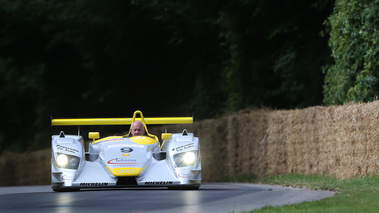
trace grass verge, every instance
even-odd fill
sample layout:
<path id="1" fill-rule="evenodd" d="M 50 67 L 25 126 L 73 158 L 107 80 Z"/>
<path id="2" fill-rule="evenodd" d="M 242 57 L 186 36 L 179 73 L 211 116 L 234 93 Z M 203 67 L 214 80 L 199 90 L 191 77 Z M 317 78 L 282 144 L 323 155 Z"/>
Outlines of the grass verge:
<path id="1" fill-rule="evenodd" d="M 318 175 L 314 176 L 296 174 L 292 175 L 277 176 L 264 178 L 258 178 L 248 175 L 239 177 L 234 181 L 243 182 L 260 183 L 303 188 L 307 188 L 315 190 L 329 190 L 336 191 L 335 197 L 333 197 L 311 202 L 307 202 L 279 207 L 267 207 L 253 211 L 255 213 L 268 212 L 335 212 L 339 213 L 362 212 L 379 212 L 379 176 L 373 176 L 348 179 L 342 180 L 327 176 Z"/>

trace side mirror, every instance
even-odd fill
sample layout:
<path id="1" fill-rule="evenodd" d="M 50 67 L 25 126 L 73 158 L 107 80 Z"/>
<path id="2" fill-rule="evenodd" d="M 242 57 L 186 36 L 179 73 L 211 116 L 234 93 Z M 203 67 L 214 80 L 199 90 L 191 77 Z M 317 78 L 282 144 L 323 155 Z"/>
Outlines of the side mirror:
<path id="1" fill-rule="evenodd" d="M 161 139 L 164 140 L 172 139 L 172 133 L 162 133 L 161 135 Z"/>
<path id="2" fill-rule="evenodd" d="M 89 132 L 88 135 L 89 139 L 93 139 L 94 142 L 95 140 L 100 138 L 100 133 L 98 132 Z"/>

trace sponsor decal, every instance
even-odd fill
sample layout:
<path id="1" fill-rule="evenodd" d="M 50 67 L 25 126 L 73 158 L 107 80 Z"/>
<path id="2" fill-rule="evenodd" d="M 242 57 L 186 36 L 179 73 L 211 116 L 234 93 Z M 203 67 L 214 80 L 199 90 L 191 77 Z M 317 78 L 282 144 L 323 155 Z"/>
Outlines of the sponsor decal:
<path id="1" fill-rule="evenodd" d="M 104 141 L 104 143 L 112 142 L 117 141 L 123 141 L 126 139 L 122 138 L 115 138 L 117 139 L 112 139 Z"/>
<path id="2" fill-rule="evenodd" d="M 126 146 L 123 144 L 114 144 L 112 145 L 108 145 L 108 148 L 118 148 Z"/>
<path id="3" fill-rule="evenodd" d="M 124 174 L 130 174 L 137 173 L 137 170 L 135 169 L 120 169 L 116 170 L 117 173 Z"/>
<path id="4" fill-rule="evenodd" d="M 65 152 L 75 153 L 79 152 L 77 149 L 61 145 L 56 145 L 56 149 L 58 150 L 67 151 Z"/>
<path id="5" fill-rule="evenodd" d="M 188 143 L 190 144 L 186 144 L 172 149 L 172 151 L 178 151 L 176 152 L 181 151 L 182 151 L 189 148 L 194 147 L 194 143 Z"/>
<path id="6" fill-rule="evenodd" d="M 173 181 L 149 181 L 145 182 L 145 185 L 168 185 L 173 184 Z"/>
<path id="7" fill-rule="evenodd" d="M 114 145 L 109 145 L 106 147 L 111 148 L 120 148 L 125 147 L 125 144 L 112 144 Z M 132 144 L 128 144 L 129 147 L 137 147 L 142 148 L 143 146 L 144 145 Z"/>
<path id="8" fill-rule="evenodd" d="M 106 186 L 109 184 L 107 183 L 80 183 L 80 186 Z"/>
<path id="9" fill-rule="evenodd" d="M 191 174 L 184 172 L 180 172 L 178 175 L 178 177 L 183 178 L 190 178 L 191 176 Z"/>
<path id="10" fill-rule="evenodd" d="M 124 147 L 120 149 L 122 153 L 129 153 L 133 151 L 133 149 L 129 147 Z"/>
<path id="11" fill-rule="evenodd" d="M 62 178 L 62 180 L 73 180 L 73 176 L 71 175 L 63 175 Z"/>
<path id="12" fill-rule="evenodd" d="M 137 162 L 137 160 L 136 159 L 122 158 L 114 158 L 116 159 L 112 159 L 107 162 L 109 164 L 136 164 Z"/>

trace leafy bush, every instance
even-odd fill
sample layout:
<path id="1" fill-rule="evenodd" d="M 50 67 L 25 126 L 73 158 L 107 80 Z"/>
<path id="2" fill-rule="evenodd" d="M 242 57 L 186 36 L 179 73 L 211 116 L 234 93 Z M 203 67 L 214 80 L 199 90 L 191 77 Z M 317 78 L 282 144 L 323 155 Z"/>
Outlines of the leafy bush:
<path id="1" fill-rule="evenodd" d="M 334 13 L 327 19 L 326 24 L 330 33 L 329 45 L 332 50 L 332 55 L 335 63 L 324 67 L 324 73 L 326 73 L 324 89 L 324 103 L 328 105 L 341 104 L 348 102 L 363 102 L 375 100 L 379 93 L 378 78 L 379 80 L 379 35 L 378 26 L 379 9 L 378 0 L 369 0 L 365 1 L 355 0 L 337 0 L 335 4 Z"/>

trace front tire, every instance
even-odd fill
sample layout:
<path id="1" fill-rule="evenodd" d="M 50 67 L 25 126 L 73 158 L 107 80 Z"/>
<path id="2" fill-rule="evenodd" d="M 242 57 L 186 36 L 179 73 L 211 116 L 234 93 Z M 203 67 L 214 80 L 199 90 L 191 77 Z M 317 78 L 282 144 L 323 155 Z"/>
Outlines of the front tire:
<path id="1" fill-rule="evenodd" d="M 80 191 L 80 188 L 73 187 L 61 188 L 54 188 L 53 186 L 52 190 L 56 192 L 69 192 Z"/>
<path id="2" fill-rule="evenodd" d="M 199 186 L 171 186 L 167 188 L 170 190 L 197 190 L 201 187 Z"/>

